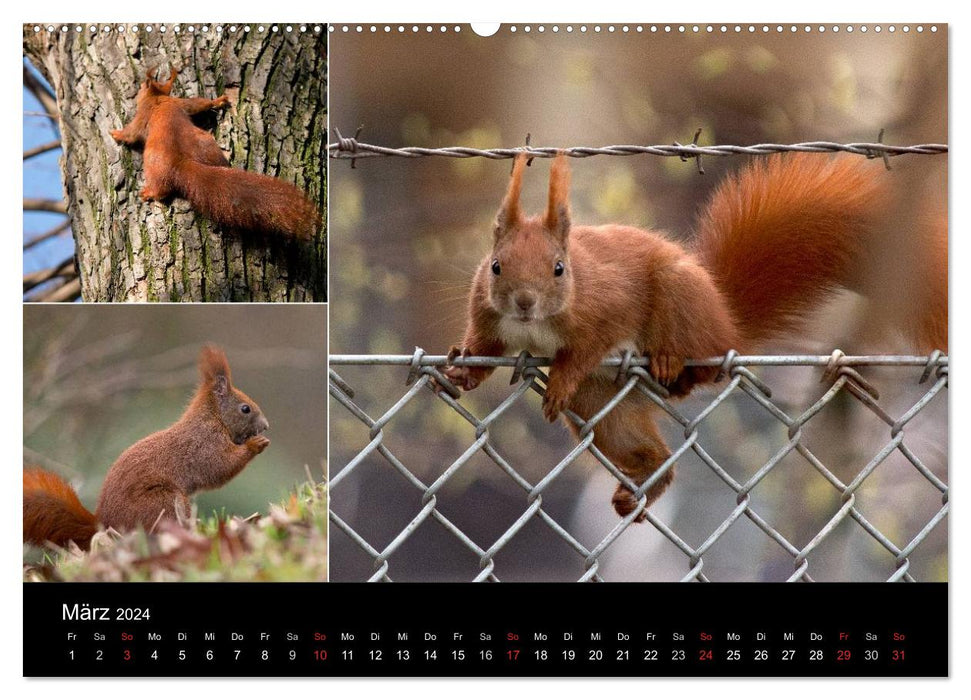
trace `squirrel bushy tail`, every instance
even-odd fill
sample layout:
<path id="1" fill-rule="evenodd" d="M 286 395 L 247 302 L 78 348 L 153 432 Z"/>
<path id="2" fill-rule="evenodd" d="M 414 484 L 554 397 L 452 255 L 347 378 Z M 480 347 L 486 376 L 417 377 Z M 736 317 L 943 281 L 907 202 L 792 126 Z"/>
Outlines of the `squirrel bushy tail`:
<path id="1" fill-rule="evenodd" d="M 178 166 L 176 179 L 178 187 L 194 208 L 215 222 L 227 227 L 292 235 L 304 239 L 311 239 L 321 219 L 315 207 L 298 188 L 277 178 L 233 168 L 213 166 L 190 160 L 183 160 Z"/>
<path id="2" fill-rule="evenodd" d="M 719 186 L 701 216 L 694 250 L 725 296 L 747 350 L 769 339 L 794 330 L 798 323 L 839 287 L 853 286 L 863 254 L 885 198 L 888 182 L 882 162 L 872 163 L 857 157 L 828 158 L 817 154 L 786 154 L 755 161 L 737 175 L 728 178 Z"/>
<path id="3" fill-rule="evenodd" d="M 58 475 L 39 469 L 24 469 L 23 474 L 23 540 L 39 546 L 49 541 L 62 547 L 72 540 L 82 548 L 87 549 L 91 539 L 97 530 L 97 517 L 83 506 L 72 488 Z"/>

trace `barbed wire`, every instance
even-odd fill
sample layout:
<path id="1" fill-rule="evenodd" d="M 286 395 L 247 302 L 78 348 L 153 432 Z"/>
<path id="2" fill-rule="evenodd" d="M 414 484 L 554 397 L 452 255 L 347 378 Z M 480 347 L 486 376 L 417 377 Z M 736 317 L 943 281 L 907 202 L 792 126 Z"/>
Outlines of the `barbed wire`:
<path id="1" fill-rule="evenodd" d="M 498 581 L 496 555 L 531 522 L 538 520 L 573 550 L 582 561 L 579 581 L 602 581 L 601 557 L 640 515 L 687 557 L 688 570 L 680 580 L 710 581 L 703 557 L 737 522 L 745 517 L 792 558 L 793 569 L 787 581 L 813 581 L 809 571 L 811 558 L 844 523 L 854 522 L 894 559 L 888 581 L 915 581 L 909 556 L 948 515 L 948 484 L 927 467 L 905 442 L 906 427 L 948 386 L 948 356 L 938 351 L 928 356 L 846 356 L 838 350 L 827 356 L 741 356 L 732 351 L 724 357 L 690 361 L 689 365 L 721 366 L 729 381 L 696 417 L 689 418 L 667 400 L 667 393 L 644 369 L 645 359 L 628 356 L 605 361 L 603 365 L 618 368 L 616 395 L 587 422 L 568 410 L 564 415 L 577 426 L 581 441 L 537 482 L 533 484 L 504 457 L 490 439 L 490 427 L 530 392 L 544 395 L 547 375 L 538 369 L 550 361 L 529 356 L 454 358 L 453 365 L 513 367 L 510 394 L 480 419 L 459 401 L 461 394 L 439 369 L 450 364 L 446 355 L 428 355 L 419 347 L 410 355 L 331 355 L 330 395 L 366 427 L 367 444 L 334 470 L 330 483 L 333 505 L 331 520 L 374 563 L 370 581 L 390 581 L 391 559 L 425 522 L 436 522 L 478 558 L 479 570 L 474 581 Z M 584 453 L 589 453 L 619 482 L 634 494 L 639 507 L 622 519 L 593 547 L 588 548 L 543 506 L 544 490 Z M 593 443 L 598 423 L 633 391 L 639 391 L 683 428 L 683 443 L 671 446 L 672 454 L 645 483 L 635 483 Z M 647 490 L 690 450 L 735 494 L 735 508 L 695 546 L 646 508 Z M 427 484 L 389 448 L 390 425 L 424 388 L 432 392 L 474 428 L 475 441 Z M 482 453 L 525 491 L 522 514 L 490 546 L 481 545 L 442 512 L 439 502 L 447 482 L 463 469 L 467 480 L 472 458 Z M 800 546 L 757 511 L 751 494 L 789 454 L 798 455 L 839 493 L 841 501 L 825 523 Z M 740 393 L 749 397 L 786 428 L 787 439 L 766 463 L 749 465 L 754 471 L 745 481 L 736 480 L 706 449 L 699 436 L 699 426 L 729 397 Z M 864 483 L 893 454 L 900 454 L 940 497 L 940 504 L 915 536 L 901 546 L 893 541 L 901 534 L 887 535 L 865 516 L 857 497 Z M 348 514 L 340 515 L 343 490 L 362 464 L 378 459 L 387 463 L 421 494 L 419 511 L 383 546 L 374 545 L 360 533 L 361 525 Z M 855 399 L 889 429 L 889 440 L 848 481 L 838 476 L 848 465 L 834 472 L 803 441 L 804 426 L 843 393 Z M 753 366 L 825 366 L 823 380 L 830 384 L 821 397 L 799 415 L 792 416 L 772 400 L 770 388 L 747 368 Z M 342 366 L 383 366 L 407 366 L 406 391 L 375 419 L 355 400 L 355 390 L 334 368 Z M 896 419 L 879 402 L 879 393 L 853 366 L 888 366 L 905 372 L 900 381 L 930 382 L 929 389 Z M 384 513 L 364 512 L 363 517 L 384 519 Z M 907 367 L 924 368 L 919 374 L 908 374 Z"/>
<path id="2" fill-rule="evenodd" d="M 882 143 L 882 132 L 877 142 L 841 143 L 816 141 L 791 144 L 719 145 L 706 146 L 697 144 L 697 133 L 692 144 L 616 145 L 597 147 L 577 146 L 564 148 L 528 146 L 514 148 L 501 148 L 483 149 L 464 146 L 436 147 L 389 147 L 361 142 L 355 137 L 344 137 L 335 129 L 337 140 L 328 145 L 329 157 L 333 159 L 349 159 L 353 161 L 359 158 L 382 157 L 400 157 L 409 158 L 432 157 L 510 159 L 523 152 L 531 158 L 551 158 L 561 153 L 574 158 L 584 158 L 601 155 L 612 156 L 650 155 L 664 157 L 679 157 L 683 160 L 696 159 L 700 173 L 702 156 L 722 157 L 734 155 L 761 155 L 794 152 L 825 153 L 845 152 L 871 158 L 883 158 L 886 164 L 889 158 L 904 155 L 945 155 L 949 149 L 947 144 L 923 144 L 899 146 Z"/>

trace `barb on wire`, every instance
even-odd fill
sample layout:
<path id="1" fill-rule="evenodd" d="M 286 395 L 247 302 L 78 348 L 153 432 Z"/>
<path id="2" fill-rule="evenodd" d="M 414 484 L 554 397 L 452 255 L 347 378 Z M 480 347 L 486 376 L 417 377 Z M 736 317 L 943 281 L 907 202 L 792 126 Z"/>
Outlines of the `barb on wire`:
<path id="1" fill-rule="evenodd" d="M 569 411 L 564 414 L 576 427 L 579 443 L 536 481 L 530 481 L 492 440 L 489 430 L 530 394 L 544 394 L 549 360 L 524 354 L 514 357 L 472 357 L 432 355 L 417 347 L 411 355 L 331 355 L 330 360 L 330 396 L 351 415 L 351 425 L 361 424 L 363 447 L 332 455 L 332 523 L 374 564 L 370 580 L 392 581 L 399 550 L 410 540 L 407 556 L 420 556 L 421 536 L 414 536 L 425 523 L 438 524 L 479 562 L 473 581 L 498 581 L 503 573 L 503 551 L 532 523 L 539 523 L 576 553 L 575 581 L 603 581 L 603 557 L 640 516 L 683 555 L 686 572 L 680 580 L 710 581 L 716 572 L 703 559 L 718 543 L 724 549 L 737 522 L 746 520 L 791 559 L 791 573 L 782 577 L 789 581 L 811 581 L 837 531 L 855 527 L 888 554 L 891 570 L 884 575 L 887 581 L 915 581 L 911 556 L 949 512 L 947 482 L 921 461 L 906 441 L 913 419 L 948 388 L 948 357 L 938 351 L 928 356 L 848 356 L 837 350 L 826 356 L 741 356 L 733 351 L 722 357 L 688 361 L 688 365 L 718 366 L 727 381 L 693 418 L 668 401 L 665 392 L 646 371 L 647 358 L 628 355 L 603 362 L 617 376 L 615 395 L 588 421 Z M 680 427 L 681 444 L 670 444 L 671 455 L 644 484 L 635 483 L 593 443 L 599 423 L 634 390 L 644 394 Z M 586 453 L 638 499 L 638 506 L 591 546 L 554 515 L 543 500 L 548 488 Z M 729 489 L 736 505 L 707 523 L 701 535 L 685 536 L 646 507 L 646 490 L 691 453 Z M 699 429 L 719 407 L 737 395 L 750 398 L 768 422 L 782 423 L 785 441 L 768 459 L 746 464 L 744 480 L 737 479 L 737 469 L 728 470 L 712 455 Z M 491 543 L 463 530 L 445 485 L 451 482 L 468 483 L 483 456 L 516 482 L 523 496 L 505 530 Z M 474 439 L 457 458 L 449 457 L 444 465 L 404 463 L 419 457 L 403 458 L 395 421 L 418 398 L 442 402 L 473 429 Z M 877 450 L 867 451 L 862 464 L 827 465 L 806 443 L 805 427 L 839 397 L 856 402 L 886 428 Z M 911 466 L 914 482 L 929 485 L 939 499 L 930 518 L 916 521 L 917 533 L 898 543 L 904 533 L 895 525 L 889 535 L 887 514 L 876 512 L 872 493 L 875 473 L 892 455 Z M 385 464 L 406 480 L 417 498 L 394 499 L 415 504 L 404 524 L 379 545 L 367 521 L 401 520 L 401 513 L 344 511 L 344 492 L 352 503 L 358 500 L 363 463 Z M 804 503 L 779 501 L 792 493 L 762 486 L 769 474 L 796 458 L 819 474 L 833 490 L 836 502 L 812 531 L 792 534 L 786 509 L 805 509 Z M 459 393 L 439 390 L 449 384 L 439 369 L 450 364 L 511 368 L 513 379 L 508 394 L 483 417 L 471 412 Z M 768 382 L 752 373 L 752 367 L 815 367 L 828 389 L 798 416 L 774 400 Z M 350 383 L 337 372 L 345 367 L 401 367 L 401 387 L 380 392 L 389 396 L 379 417 L 370 416 Z M 864 379 L 858 367 L 882 367 L 896 378 L 889 381 L 918 388 L 922 395 L 903 409 L 882 405 L 872 378 Z M 428 448 L 435 435 L 410 435 L 424 446 L 416 455 L 434 462 L 438 455 Z M 428 412 L 428 404 L 419 403 L 412 408 Z M 437 545 L 431 559 L 442 557 Z"/>
<path id="2" fill-rule="evenodd" d="M 572 158 L 584 158 L 601 155 L 612 156 L 650 155 L 664 157 L 678 157 L 684 160 L 695 158 L 699 172 L 703 172 L 701 165 L 701 156 L 721 157 L 735 155 L 760 155 L 793 152 L 828 153 L 844 152 L 871 158 L 881 157 L 886 164 L 889 158 L 908 154 L 927 155 L 941 155 L 949 153 L 947 144 L 925 144 L 898 146 L 878 142 L 848 143 L 844 144 L 825 141 L 816 141 L 791 144 L 721 145 L 702 146 L 697 144 L 647 145 L 617 145 L 597 147 L 577 146 L 567 148 L 526 146 L 517 148 L 503 148 L 483 149 L 461 146 L 432 148 L 422 147 L 401 147 L 395 148 L 360 142 L 355 138 L 341 138 L 327 146 L 330 158 L 354 160 L 373 157 L 400 157 L 409 158 L 432 157 L 508 159 L 525 152 L 531 158 L 551 158 L 562 152 Z"/>

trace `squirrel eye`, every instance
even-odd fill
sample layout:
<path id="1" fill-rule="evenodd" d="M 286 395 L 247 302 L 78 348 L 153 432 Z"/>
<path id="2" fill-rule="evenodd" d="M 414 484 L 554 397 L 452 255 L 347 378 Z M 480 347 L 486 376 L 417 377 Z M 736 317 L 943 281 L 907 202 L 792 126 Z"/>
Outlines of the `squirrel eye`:
<path id="1" fill-rule="evenodd" d="M 240 411 L 244 414 L 249 414 L 251 411 L 251 407 L 247 404 L 241 404 L 240 409 Z"/>
<path id="2" fill-rule="evenodd" d="M 558 277 L 564 273 L 565 267 L 563 261 L 557 261 L 554 267 L 554 275 Z"/>
<path id="3" fill-rule="evenodd" d="M 493 260 L 491 268 L 493 273 L 497 276 L 500 275 L 501 267 L 498 260 Z"/>

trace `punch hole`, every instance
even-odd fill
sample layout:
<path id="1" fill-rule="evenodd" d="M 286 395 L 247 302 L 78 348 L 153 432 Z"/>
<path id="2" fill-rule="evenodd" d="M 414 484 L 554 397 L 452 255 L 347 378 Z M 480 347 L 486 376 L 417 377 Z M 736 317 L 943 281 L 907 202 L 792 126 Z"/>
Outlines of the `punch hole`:
<path id="1" fill-rule="evenodd" d="M 492 36 L 498 32 L 500 28 L 500 23 L 472 23 L 471 26 L 472 31 L 477 35 L 483 37 L 487 37 Z"/>

